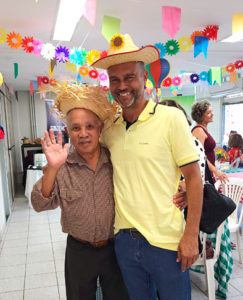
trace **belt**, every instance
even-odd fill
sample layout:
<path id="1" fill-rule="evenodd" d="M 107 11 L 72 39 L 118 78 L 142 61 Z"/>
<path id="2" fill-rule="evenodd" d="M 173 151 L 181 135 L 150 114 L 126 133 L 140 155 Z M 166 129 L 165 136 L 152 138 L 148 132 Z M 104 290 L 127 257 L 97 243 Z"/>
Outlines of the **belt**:
<path id="1" fill-rule="evenodd" d="M 96 242 L 91 242 L 77 238 L 72 236 L 74 240 L 75 239 L 77 241 L 82 243 L 85 244 L 91 245 L 92 247 L 99 248 L 105 246 L 110 242 L 108 241 L 112 241 L 114 239 L 109 239 Z"/>
<path id="2" fill-rule="evenodd" d="M 129 236 L 130 234 L 132 238 L 137 239 L 141 239 L 145 237 L 136 229 L 134 228 L 128 228 L 126 229 L 121 229 L 121 231 L 122 231 L 129 234 Z"/>

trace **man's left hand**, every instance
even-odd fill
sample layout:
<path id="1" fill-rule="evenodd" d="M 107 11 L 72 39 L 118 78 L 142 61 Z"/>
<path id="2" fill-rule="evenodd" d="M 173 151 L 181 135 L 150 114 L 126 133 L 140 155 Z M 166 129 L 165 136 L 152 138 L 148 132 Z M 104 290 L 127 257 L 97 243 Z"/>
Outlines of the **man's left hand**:
<path id="1" fill-rule="evenodd" d="M 181 260 L 181 269 L 183 273 L 187 268 L 188 268 L 195 262 L 198 257 L 199 252 L 198 249 L 198 237 L 192 238 L 191 236 L 187 236 L 184 234 L 179 244 L 178 249 L 177 260 L 175 261 L 180 262 Z"/>
<path id="2" fill-rule="evenodd" d="M 183 210 L 187 205 L 186 191 L 180 186 L 179 185 L 178 192 L 174 195 L 173 196 L 173 202 L 175 205 L 177 207 L 181 210 Z"/>

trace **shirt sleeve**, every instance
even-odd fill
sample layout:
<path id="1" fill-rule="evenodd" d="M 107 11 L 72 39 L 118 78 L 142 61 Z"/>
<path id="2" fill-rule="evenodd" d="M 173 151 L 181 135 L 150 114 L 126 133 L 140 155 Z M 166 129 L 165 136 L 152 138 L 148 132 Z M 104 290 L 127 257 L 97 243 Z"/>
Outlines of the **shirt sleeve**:
<path id="1" fill-rule="evenodd" d="M 57 208 L 60 204 L 60 196 L 58 190 L 58 186 L 56 182 L 55 183 L 51 194 L 50 197 L 47 198 L 42 195 L 42 190 L 41 192 L 42 186 L 42 178 L 40 178 L 35 184 L 32 191 L 31 196 L 31 202 L 34 209 L 38 212 L 44 211 L 47 210 L 51 210 Z"/>
<path id="2" fill-rule="evenodd" d="M 170 133 L 172 152 L 177 165 L 180 167 L 199 160 L 199 156 L 196 149 L 195 143 L 188 124 L 186 119 L 183 113 L 179 110 L 175 108 L 174 115 L 171 119 L 170 129 Z"/>

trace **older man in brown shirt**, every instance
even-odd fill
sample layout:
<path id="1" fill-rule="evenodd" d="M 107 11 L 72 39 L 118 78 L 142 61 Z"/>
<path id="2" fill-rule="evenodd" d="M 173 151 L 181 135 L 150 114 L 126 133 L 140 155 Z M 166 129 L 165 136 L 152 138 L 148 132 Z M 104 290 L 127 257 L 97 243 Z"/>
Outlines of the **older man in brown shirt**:
<path id="1" fill-rule="evenodd" d="M 104 300 L 111 300 L 128 299 L 127 294 L 115 256 L 113 242 L 114 205 L 113 194 L 112 169 L 109 152 L 99 144 L 99 138 L 104 122 L 114 117 L 116 111 L 113 105 L 107 101 L 107 95 L 98 88 L 85 85 L 71 85 L 57 88 L 56 106 L 60 112 L 67 116 L 67 127 L 69 136 L 74 149 L 68 153 L 68 144 L 62 146 L 62 135 L 59 131 L 57 143 L 53 131 L 45 132 L 45 140 L 40 140 L 48 161 L 48 167 L 43 176 L 35 185 L 32 192 L 32 205 L 36 211 L 54 209 L 60 205 L 62 212 L 61 217 L 62 231 L 68 233 L 65 262 L 65 276 L 67 300 L 95 300 L 96 286 L 97 277 L 99 276 Z"/>

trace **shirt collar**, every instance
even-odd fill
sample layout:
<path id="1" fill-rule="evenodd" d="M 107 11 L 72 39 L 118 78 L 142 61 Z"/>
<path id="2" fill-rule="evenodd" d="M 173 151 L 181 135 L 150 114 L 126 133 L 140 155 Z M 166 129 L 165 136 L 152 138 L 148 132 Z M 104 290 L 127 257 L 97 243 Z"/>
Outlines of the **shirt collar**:
<path id="1" fill-rule="evenodd" d="M 155 110 L 156 104 L 150 99 L 145 107 L 141 113 L 138 118 L 138 121 L 144 121 L 150 118 L 155 112 Z M 116 124 L 120 124 L 124 122 L 123 116 L 121 113 L 120 116 L 113 122 Z"/>

